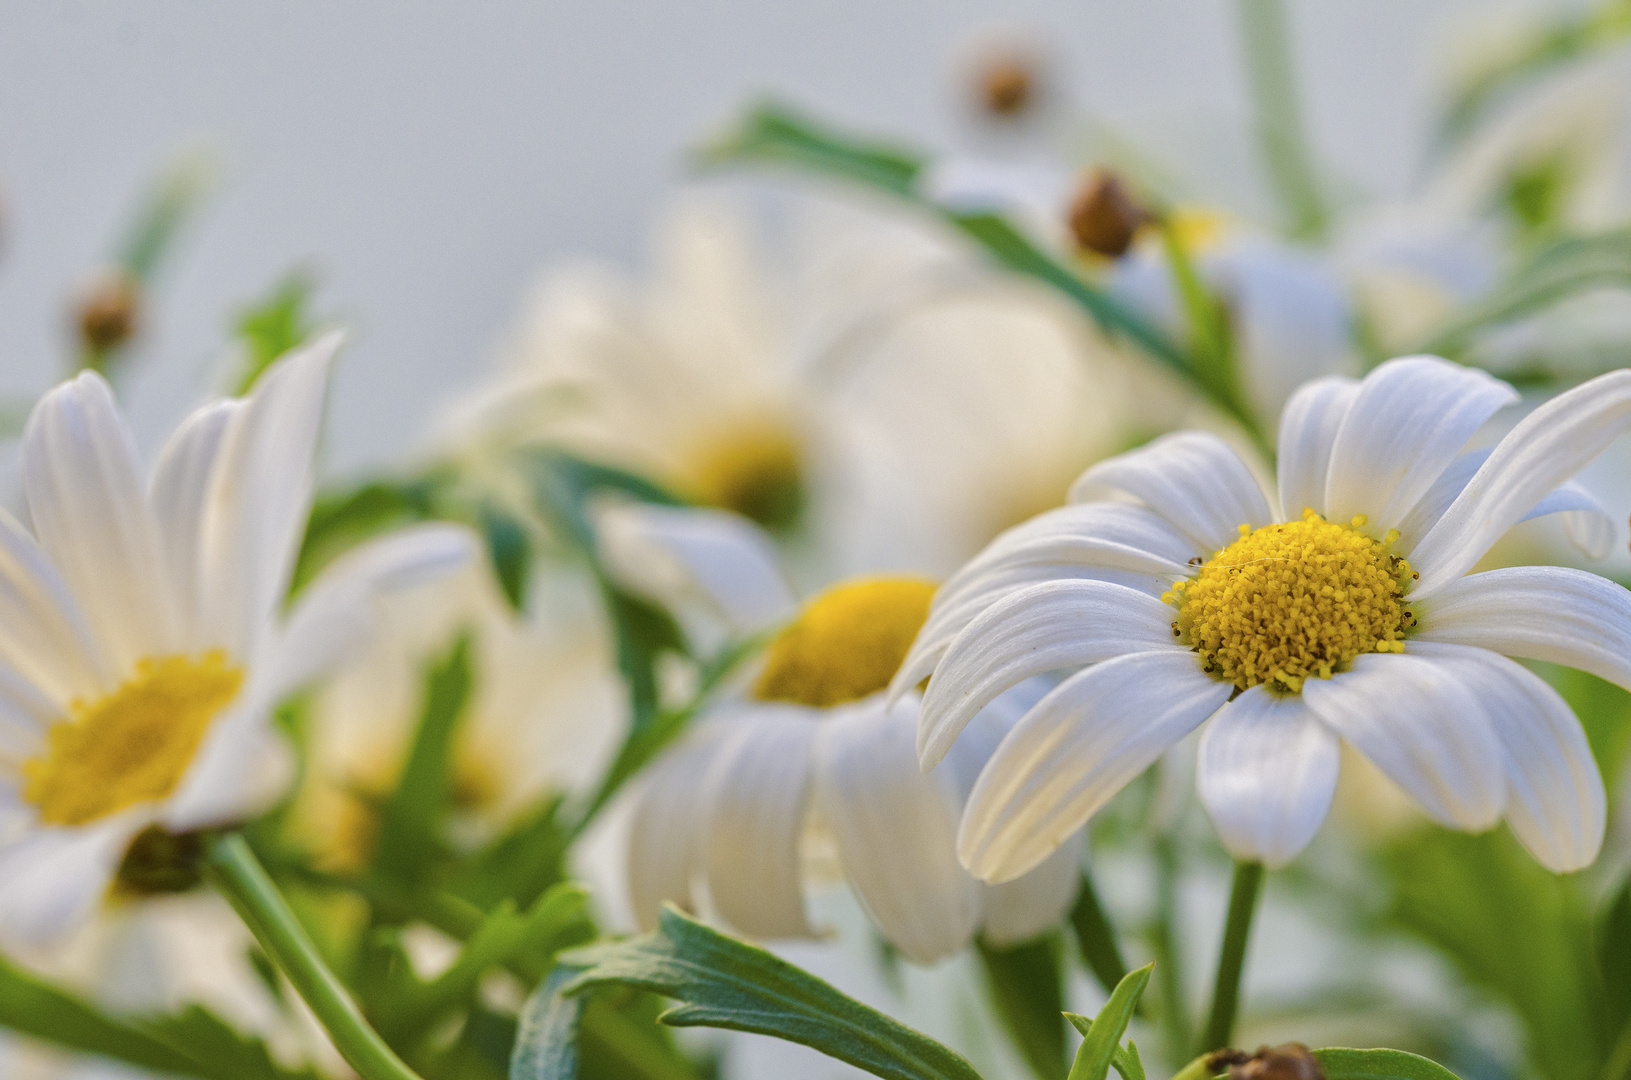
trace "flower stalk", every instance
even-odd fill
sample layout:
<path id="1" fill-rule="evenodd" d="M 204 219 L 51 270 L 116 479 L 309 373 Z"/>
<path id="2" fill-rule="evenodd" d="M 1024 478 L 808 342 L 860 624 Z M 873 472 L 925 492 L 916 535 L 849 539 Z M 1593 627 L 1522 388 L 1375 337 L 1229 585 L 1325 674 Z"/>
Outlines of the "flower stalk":
<path id="1" fill-rule="evenodd" d="M 206 857 L 213 880 L 249 928 L 260 946 L 284 973 L 324 1027 L 344 1059 L 366 1080 L 421 1080 L 416 1073 L 402 1061 L 369 1024 L 343 985 L 322 959 L 316 947 L 242 836 L 229 832 L 211 840 Z"/>
<path id="2" fill-rule="evenodd" d="M 1251 926 L 1261 891 L 1264 869 L 1260 862 L 1237 861 L 1235 865 L 1230 901 L 1219 958 L 1212 1007 L 1200 1050 L 1204 1053 L 1231 1045 L 1238 1008 L 1240 984 Z"/>

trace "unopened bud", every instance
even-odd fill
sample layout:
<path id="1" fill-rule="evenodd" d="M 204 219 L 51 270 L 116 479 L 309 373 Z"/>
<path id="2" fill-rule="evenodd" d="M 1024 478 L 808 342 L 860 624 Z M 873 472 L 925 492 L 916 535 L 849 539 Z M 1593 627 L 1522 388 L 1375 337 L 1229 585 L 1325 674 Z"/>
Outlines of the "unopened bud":
<path id="1" fill-rule="evenodd" d="M 1105 169 L 1097 169 L 1087 178 L 1072 205 L 1069 216 L 1070 229 L 1079 249 L 1113 259 L 1123 256 L 1131 245 L 1139 229 L 1152 220 L 1152 215 L 1136 202 L 1116 174 Z"/>
<path id="2" fill-rule="evenodd" d="M 135 282 L 126 274 L 114 272 L 100 277 L 83 295 L 76 310 L 76 318 L 81 341 L 88 349 L 105 353 L 122 345 L 135 334 L 139 321 L 139 291 Z"/>
<path id="3" fill-rule="evenodd" d="M 1230 1080 L 1327 1080 L 1321 1064 L 1308 1047 L 1302 1043 L 1290 1042 L 1274 1047 L 1262 1046 L 1252 1055 L 1236 1050 L 1221 1050 L 1208 1057 L 1207 1065 L 1214 1074 L 1226 1070 Z"/>
<path id="4" fill-rule="evenodd" d="M 981 103 L 986 112 L 996 117 L 1009 118 L 1022 114 L 1035 100 L 1037 88 L 1037 73 L 1034 61 L 1015 55 L 994 58 L 984 66 L 980 76 L 979 87 Z"/>

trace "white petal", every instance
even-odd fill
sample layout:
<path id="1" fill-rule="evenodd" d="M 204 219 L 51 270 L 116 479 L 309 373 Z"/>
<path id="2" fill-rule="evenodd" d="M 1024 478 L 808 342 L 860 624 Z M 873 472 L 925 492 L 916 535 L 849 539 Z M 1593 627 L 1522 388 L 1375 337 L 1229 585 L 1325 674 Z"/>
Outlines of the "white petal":
<path id="1" fill-rule="evenodd" d="M 915 751 L 916 703 L 908 699 L 888 709 L 879 696 L 847 709 L 836 710 L 821 722 L 815 769 L 817 808 L 833 835 L 846 876 L 885 937 L 913 962 L 929 964 L 958 951 L 970 941 L 980 916 L 979 887 L 959 865 L 954 849 L 960 801 L 948 778 L 919 771 Z"/>
<path id="2" fill-rule="evenodd" d="M 1174 524 L 1208 556 L 1237 539 L 1239 524 L 1258 526 L 1272 521 L 1272 513 L 1259 485 L 1234 451 L 1217 436 L 1202 432 L 1180 432 L 1159 437 L 1143 447 L 1102 461 L 1089 468 L 1072 486 L 1069 500 L 1079 503 L 1103 497 L 1105 491 L 1120 491 L 1134 496 Z"/>
<path id="3" fill-rule="evenodd" d="M 4 662 L 0 660 L 0 768 L 16 768 L 19 763 L 40 753 L 44 746 L 46 730 L 54 723 L 64 717 L 61 703 L 52 700 L 41 688 Z"/>
<path id="4" fill-rule="evenodd" d="M 1435 357 L 1420 356 L 1394 359 L 1379 366 L 1363 380 L 1333 443 L 1328 471 L 1326 503 L 1329 520 L 1345 523 L 1355 515 L 1367 515 L 1369 528 L 1379 534 L 1397 525 L 1478 430 L 1498 409 L 1520 400 L 1513 388 L 1481 371 L 1453 364 Z"/>
<path id="5" fill-rule="evenodd" d="M 156 532 L 140 477 L 134 439 L 116 407 L 106 381 L 88 371 L 52 391 L 35 406 L 24 433 L 21 458 L 23 482 L 35 534 L 74 595 L 121 676 L 133 670 L 139 658 L 173 652 L 175 621 Z"/>
<path id="6" fill-rule="evenodd" d="M 285 596 L 311 504 L 314 458 L 329 370 L 341 339 L 330 333 L 308 347 L 290 353 L 270 367 L 231 419 L 223 436 L 202 515 L 201 612 L 207 638 L 239 657 L 255 656 Z"/>
<path id="7" fill-rule="evenodd" d="M 334 560 L 301 592 L 289 617 L 272 642 L 264 671 L 252 673 L 264 686 L 263 695 L 274 701 L 327 673 L 376 632 L 380 613 L 374 598 L 387 593 L 411 587 L 461 569 L 477 557 L 480 542 L 464 527 L 450 524 L 432 523 L 409 527 L 364 543 Z"/>
<path id="8" fill-rule="evenodd" d="M 1619 370 L 1587 382 L 1548 401 L 1524 418 L 1503 438 L 1464 490 L 1408 557 L 1421 576 L 1414 589 L 1415 596 L 1431 595 L 1468 571 L 1501 535 L 1610 443 L 1631 421 L 1631 370 Z"/>
<path id="9" fill-rule="evenodd" d="M 76 698 L 92 699 L 119 683 L 122 675 L 93 633 L 86 616 L 57 571 L 34 540 L 11 515 L 0 508 L 0 656 L 37 687 L 62 711 Z"/>
<path id="10" fill-rule="evenodd" d="M 974 787 L 958 837 L 958 856 L 975 876 L 991 883 L 1011 880 L 1042 862 L 1115 794 L 1227 700 L 1234 687 L 1204 675 L 1194 654 L 1165 651 L 1117 657 L 1072 676 L 1039 702 L 1006 737 Z"/>
<path id="11" fill-rule="evenodd" d="M 201 633 L 202 568 L 204 557 L 204 516 L 225 434 L 245 403 L 238 400 L 222 400 L 196 410 L 175 430 L 163 449 L 154 468 L 149 497 L 162 543 L 169 579 L 175 594 L 182 648 L 189 652 L 201 651 L 213 644 Z"/>
<path id="12" fill-rule="evenodd" d="M 1581 485 L 1570 480 L 1546 495 L 1519 520 L 1528 520 L 1556 513 L 1564 514 L 1564 527 L 1572 542 L 1591 558 L 1604 558 L 1612 548 L 1617 526 L 1598 501 Z M 1451 506 L 1490 455 L 1489 448 L 1463 453 L 1439 476 L 1399 524 L 1398 550 L 1410 552 Z"/>
<path id="13" fill-rule="evenodd" d="M 1547 566 L 1522 566 L 1494 570 L 1456 579 L 1427 601 L 1414 605 L 1421 626 L 1414 640 L 1445 642 L 1479 647 L 1510 656 L 1553 662 L 1587 671 L 1631 691 L 1631 592 L 1614 582 L 1582 570 Z"/>
<path id="14" fill-rule="evenodd" d="M 1080 862 L 1083 845 L 1079 836 L 1068 840 L 1036 867 L 1018 878 L 996 885 L 985 885 L 985 918 L 982 929 L 983 940 L 999 947 L 1018 943 L 1035 937 L 1057 926 L 1075 901 L 1081 880 Z"/>
<path id="15" fill-rule="evenodd" d="M 753 523 L 733 513 L 712 509 L 665 507 L 636 503 L 615 503 L 600 509 L 595 517 L 598 546 L 610 572 L 628 589 L 671 607 L 699 601 L 709 605 L 735 630 L 750 634 L 776 625 L 793 615 L 797 603 L 780 569 L 776 549 L 768 536 Z"/>
<path id="16" fill-rule="evenodd" d="M 1521 520 L 1528 520 L 1552 514 L 1560 514 L 1565 533 L 1573 545 L 1590 559 L 1604 559 L 1617 547 L 1618 522 L 1583 485 L 1570 481 L 1553 490 Z"/>
<path id="17" fill-rule="evenodd" d="M 295 776 L 294 753 L 282 733 L 273 727 L 272 712 L 278 702 L 254 695 L 253 690 L 243 693 L 231 709 L 214 720 L 180 783 L 160 811 L 160 822 L 173 833 L 238 824 L 251 819 L 272 806 L 287 791 Z"/>
<path id="18" fill-rule="evenodd" d="M 1326 679 L 1308 679 L 1302 692 L 1308 707 L 1442 823 L 1470 831 L 1486 830 L 1498 820 L 1505 800 L 1504 766 L 1500 745 L 1485 706 L 1485 694 L 1445 665 L 1409 655 L 1367 654 L 1354 659 L 1351 670 Z"/>
<path id="19" fill-rule="evenodd" d="M 1170 649 L 1186 650 L 1175 642 L 1172 627 L 1176 612 L 1171 606 L 1120 585 L 1090 581 L 1059 581 L 1040 584 L 1012 594 L 986 610 L 956 637 L 935 669 L 924 698 L 918 737 L 919 757 L 925 770 L 937 764 L 969 721 L 998 696 L 1027 678 L 1051 671 L 1084 666 L 1130 652 Z"/>
<path id="20" fill-rule="evenodd" d="M 703 782 L 718 750 L 718 740 L 723 731 L 718 725 L 705 725 L 668 752 L 645 775 L 632 813 L 627 856 L 631 906 L 642 931 L 655 929 L 663 902 L 671 902 L 694 914 L 698 909 L 692 886 L 699 870 L 702 846 L 700 830 L 704 804 Z"/>
<path id="21" fill-rule="evenodd" d="M 1323 515 L 1326 509 L 1326 480 L 1332 448 L 1341 424 L 1359 389 L 1359 380 L 1338 376 L 1331 376 L 1306 383 L 1289 399 L 1281 416 L 1278 437 L 1278 489 L 1282 517 L 1299 521 L 1303 508 L 1311 508 Z"/>
<path id="22" fill-rule="evenodd" d="M 1543 866 L 1556 872 L 1573 872 L 1592 864 L 1601 848 L 1606 822 L 1606 797 L 1601 775 L 1579 721 L 1557 691 L 1522 666 L 1486 649 L 1417 642 L 1411 648 L 1421 656 L 1466 668 L 1468 682 L 1478 684 L 1504 753 L 1508 784 L 1506 816 L 1515 834 Z"/>
<path id="23" fill-rule="evenodd" d="M 805 824 L 815 740 L 821 723 L 813 711 L 797 707 L 765 708 L 739 720 L 739 729 L 727 736 L 708 779 L 704 861 L 710 897 L 717 912 L 737 930 L 758 938 L 809 937 L 813 932 L 805 913 L 800 876 L 800 841 Z"/>
<path id="24" fill-rule="evenodd" d="M 49 944 L 89 917 L 111 883 L 130 841 L 149 820 L 142 811 L 131 811 L 79 828 L 36 827 L 0 847 L 0 940 L 10 947 Z"/>
<path id="25" fill-rule="evenodd" d="M 1197 789 L 1224 846 L 1237 859 L 1263 862 L 1272 869 L 1286 864 L 1306 846 L 1325 819 L 1335 793 L 1340 761 L 1340 744 L 1336 735 L 1313 715 L 1299 695 L 1280 695 L 1256 685 L 1222 708 L 1202 732 L 1197 765 Z"/>

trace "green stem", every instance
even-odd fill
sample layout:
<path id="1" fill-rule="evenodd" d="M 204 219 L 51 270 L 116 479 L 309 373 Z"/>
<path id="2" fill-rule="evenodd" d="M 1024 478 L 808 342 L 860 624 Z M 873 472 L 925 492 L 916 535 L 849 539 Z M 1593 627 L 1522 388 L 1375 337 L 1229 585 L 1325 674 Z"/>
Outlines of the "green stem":
<path id="1" fill-rule="evenodd" d="M 1309 153 L 1297 90 L 1283 0 L 1239 0 L 1240 28 L 1262 152 L 1272 180 L 1290 215 L 1289 230 L 1294 237 L 1316 241 L 1326 232 L 1329 222 Z"/>
<path id="2" fill-rule="evenodd" d="M 1193 1035 L 1184 990 L 1184 964 L 1175 939 L 1178 872 L 1178 854 L 1175 840 L 1169 832 L 1161 831 L 1152 839 L 1156 869 L 1156 894 L 1155 917 L 1149 931 L 1150 945 L 1156 964 L 1155 974 L 1160 994 L 1162 1027 L 1169 1057 L 1174 1060 L 1189 1052 Z"/>
<path id="3" fill-rule="evenodd" d="M 1078 899 L 1069 916 L 1077 937 L 1079 950 L 1083 959 L 1107 993 L 1113 992 L 1115 988 L 1127 974 L 1128 969 L 1120 952 L 1115 932 L 1098 898 L 1090 873 L 1083 871 L 1080 879 Z"/>
<path id="4" fill-rule="evenodd" d="M 1236 862 L 1230 900 L 1219 959 L 1212 1008 L 1200 1051 L 1204 1053 L 1229 1046 L 1232 1039 L 1239 999 L 1239 992 L 1249 934 L 1263 879 L 1263 865 L 1257 862 Z"/>
<path id="5" fill-rule="evenodd" d="M 230 833 L 215 838 L 209 845 L 208 860 L 213 879 L 262 947 L 289 979 L 326 1030 L 339 1052 L 364 1080 L 421 1080 L 369 1025 L 343 985 L 323 961 L 311 939 L 241 835 Z"/>

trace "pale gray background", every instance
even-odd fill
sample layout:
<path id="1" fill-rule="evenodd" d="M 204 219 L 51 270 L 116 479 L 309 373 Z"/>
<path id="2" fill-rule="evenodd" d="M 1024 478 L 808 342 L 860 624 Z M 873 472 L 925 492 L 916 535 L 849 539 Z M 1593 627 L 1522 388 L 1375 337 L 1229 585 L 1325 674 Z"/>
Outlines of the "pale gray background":
<path id="1" fill-rule="evenodd" d="M 965 139 L 954 82 L 956 51 L 980 28 L 1009 27 L 1050 42 L 1059 72 L 1082 103 L 1125 131 L 1190 132 L 1225 158 L 1240 140 L 1243 92 L 1230 4 L 1211 0 L 1032 0 L 1004 5 L 906 0 L 641 4 L 617 0 L 482 3 L 368 2 L 221 3 L 187 0 L 28 3 L 6 0 L 0 12 L 0 191 L 4 192 L 5 247 L 0 255 L 0 392 L 35 395 L 62 372 L 66 297 L 108 251 L 146 180 L 179 148 L 206 143 L 222 164 L 222 184 L 169 273 L 152 319 L 142 369 L 127 391 L 144 434 L 163 430 L 221 358 L 228 312 L 300 262 L 321 273 L 321 309 L 344 316 L 356 331 L 333 398 L 330 469 L 354 469 L 407 449 L 437 404 L 485 368 L 528 283 L 542 266 L 584 253 L 636 263 L 651 219 L 683 174 L 680 152 L 757 92 L 773 91 L 837 121 L 947 147 Z M 1437 66 L 1471 21 L 1495 10 L 1470 0 L 1306 0 L 1291 7 L 1317 145 L 1330 169 L 1355 191 L 1388 194 L 1407 186 L 1438 90 Z"/>

